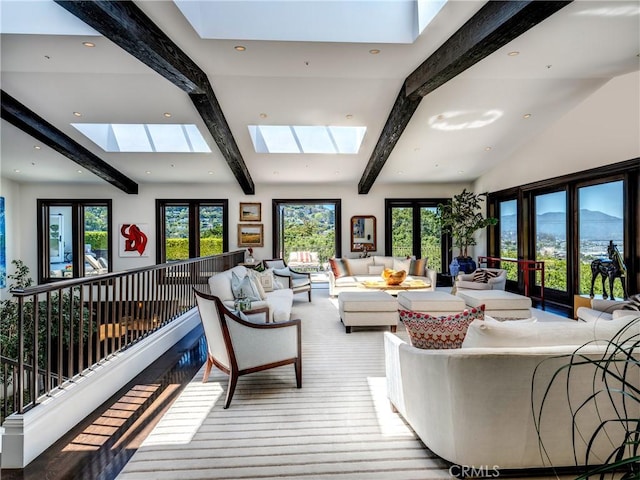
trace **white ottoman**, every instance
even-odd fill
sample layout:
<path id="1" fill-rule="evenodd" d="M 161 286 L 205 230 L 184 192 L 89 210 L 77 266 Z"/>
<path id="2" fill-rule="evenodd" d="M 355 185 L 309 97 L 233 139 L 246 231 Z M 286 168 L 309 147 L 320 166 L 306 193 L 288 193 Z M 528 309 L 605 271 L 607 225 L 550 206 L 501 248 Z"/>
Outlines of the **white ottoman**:
<path id="1" fill-rule="evenodd" d="M 500 320 L 531 318 L 531 298 L 513 293 L 500 290 L 465 290 L 456 292 L 456 295 L 463 299 L 468 306 L 475 307 L 485 304 L 485 314 Z"/>
<path id="2" fill-rule="evenodd" d="M 463 311 L 466 307 L 465 301 L 461 298 L 450 294 L 446 292 L 436 291 L 403 291 L 398 293 L 397 297 L 399 308 L 401 309 L 430 314 L 434 316 L 438 316 L 455 314 Z"/>
<path id="3" fill-rule="evenodd" d="M 341 320 L 345 326 L 346 333 L 351 333 L 351 326 L 390 326 L 392 333 L 396 331 L 399 316 L 397 302 L 395 298 L 385 292 L 374 290 L 375 291 L 355 292 L 340 292 L 338 296 L 339 310 Z"/>

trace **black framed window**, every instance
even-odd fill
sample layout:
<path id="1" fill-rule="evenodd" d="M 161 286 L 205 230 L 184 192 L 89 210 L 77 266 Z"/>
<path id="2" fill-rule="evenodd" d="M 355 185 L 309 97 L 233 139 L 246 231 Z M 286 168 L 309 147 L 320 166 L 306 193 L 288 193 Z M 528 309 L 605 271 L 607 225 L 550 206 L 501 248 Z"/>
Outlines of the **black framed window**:
<path id="1" fill-rule="evenodd" d="M 38 282 L 43 283 L 70 278 L 75 278 L 106 273 L 112 270 L 112 237 L 111 200 L 74 200 L 38 199 L 38 250 L 39 254 L 38 271 Z"/>
<path id="2" fill-rule="evenodd" d="M 327 264 L 330 257 L 341 257 L 341 199 L 273 199 L 272 203 L 273 239 L 273 258 L 284 258 L 286 262 L 292 252 L 302 251 L 317 252 L 320 266 Z"/>
<path id="3" fill-rule="evenodd" d="M 157 255 L 157 263 L 162 263 L 218 254 L 229 251 L 228 211 L 228 200 L 201 199 L 197 200 L 160 199 L 156 201 Z"/>
<path id="4" fill-rule="evenodd" d="M 590 265 L 595 258 L 607 258 L 607 246 L 611 240 L 622 254 L 627 270 L 627 287 L 630 292 L 637 291 L 640 280 L 639 262 L 640 244 L 640 159 L 635 159 L 491 193 L 489 197 L 490 213 L 501 218 L 501 208 L 512 200 L 517 199 L 517 257 L 521 260 L 545 260 L 545 300 L 564 306 L 572 306 L 574 295 L 589 295 L 592 276 Z M 505 251 L 503 246 L 512 243 L 510 229 L 503 226 L 500 221 L 497 226 L 491 228 L 487 247 L 489 256 L 500 257 Z M 619 299 L 622 295 L 621 283 L 616 279 L 614 293 Z M 602 294 L 601 282 L 597 281 L 594 290 L 595 295 Z M 539 289 L 540 279 L 536 275 L 535 284 Z"/>
<path id="5" fill-rule="evenodd" d="M 437 217 L 437 208 L 439 204 L 445 203 L 448 199 L 385 199 L 385 255 L 396 256 L 414 256 L 418 258 L 427 258 L 429 267 L 434 269 L 439 273 L 447 272 L 450 259 L 450 248 L 451 244 L 450 235 L 442 233 Z"/>

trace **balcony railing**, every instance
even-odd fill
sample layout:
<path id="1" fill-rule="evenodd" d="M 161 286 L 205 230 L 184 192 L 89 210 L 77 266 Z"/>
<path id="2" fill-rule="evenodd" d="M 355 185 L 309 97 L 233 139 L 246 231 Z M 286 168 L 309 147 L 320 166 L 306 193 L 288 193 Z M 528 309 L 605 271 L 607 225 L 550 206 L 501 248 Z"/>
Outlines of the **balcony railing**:
<path id="1" fill-rule="evenodd" d="M 229 269 L 244 260 L 244 250 L 214 256 L 199 258 L 90 277 L 62 281 L 11 292 L 17 304 L 15 319 L 3 318 L 2 345 L 0 349 L 0 424 L 11 413 L 25 413 L 59 389 L 63 389 L 77 378 L 118 352 L 127 348 L 176 319 L 196 305 L 191 287 L 205 288 L 210 275 Z"/>

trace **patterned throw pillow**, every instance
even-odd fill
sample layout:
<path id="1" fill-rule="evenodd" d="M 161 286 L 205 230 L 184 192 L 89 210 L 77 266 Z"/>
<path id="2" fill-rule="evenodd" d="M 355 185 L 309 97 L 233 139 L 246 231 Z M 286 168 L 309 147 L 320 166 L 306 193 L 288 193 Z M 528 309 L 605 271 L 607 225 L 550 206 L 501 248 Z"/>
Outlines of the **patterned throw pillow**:
<path id="1" fill-rule="evenodd" d="M 410 338 L 412 346 L 423 349 L 450 349 L 461 348 L 464 339 L 469 325 L 475 319 L 484 320 L 484 305 L 468 309 L 456 314 L 438 317 L 423 313 L 406 310 L 399 310 L 400 318 L 404 324 Z"/>
<path id="2" fill-rule="evenodd" d="M 421 259 L 412 259 L 410 263 L 410 268 L 409 266 L 408 274 L 412 276 L 425 276 L 425 273 L 427 261 L 426 257 Z"/>
<path id="3" fill-rule="evenodd" d="M 348 264 L 345 260 L 338 258 L 330 258 L 329 261 L 331 269 L 335 277 L 339 278 L 343 276 L 351 276 L 349 269 Z"/>
<path id="4" fill-rule="evenodd" d="M 487 271 L 482 269 L 478 269 L 473 272 L 473 277 L 472 279 L 474 282 L 487 283 Z"/>
<path id="5" fill-rule="evenodd" d="M 495 278 L 499 276 L 501 272 L 497 271 L 485 270 L 487 281 L 493 278 Z"/>
<path id="6" fill-rule="evenodd" d="M 270 292 L 274 290 L 274 278 L 273 269 L 267 269 L 261 272 L 254 270 L 249 270 L 249 274 L 255 282 L 256 284 L 261 286 L 265 292 Z"/>

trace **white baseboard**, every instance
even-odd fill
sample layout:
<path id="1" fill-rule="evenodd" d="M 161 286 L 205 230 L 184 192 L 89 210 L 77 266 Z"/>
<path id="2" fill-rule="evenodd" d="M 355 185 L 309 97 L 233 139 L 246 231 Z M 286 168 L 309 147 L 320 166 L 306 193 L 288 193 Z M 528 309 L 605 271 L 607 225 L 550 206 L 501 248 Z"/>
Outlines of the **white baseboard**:
<path id="1" fill-rule="evenodd" d="M 6 418 L 3 426 L 5 431 L 1 439 L 0 462 L 2 468 L 23 468 L 77 424 L 90 414 L 197 326 L 200 320 L 196 308 L 194 308 L 144 340 L 85 372 L 77 379 L 34 408 L 23 414 L 14 414 Z"/>

